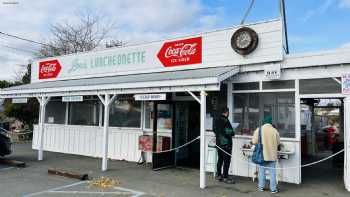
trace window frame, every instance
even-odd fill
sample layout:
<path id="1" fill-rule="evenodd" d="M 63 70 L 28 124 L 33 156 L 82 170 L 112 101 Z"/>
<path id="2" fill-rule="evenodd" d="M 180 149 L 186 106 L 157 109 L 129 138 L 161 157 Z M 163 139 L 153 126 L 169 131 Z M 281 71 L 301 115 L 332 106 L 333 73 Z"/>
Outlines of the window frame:
<path id="1" fill-rule="evenodd" d="M 232 109 L 233 109 L 234 105 L 234 94 L 238 94 L 238 93 L 242 94 L 247 93 L 273 93 L 286 92 L 290 92 L 294 93 L 295 99 L 294 105 L 295 107 L 295 112 L 297 109 L 297 102 L 300 102 L 299 87 L 299 81 L 300 80 L 296 79 L 294 84 L 294 88 L 286 89 L 263 89 L 263 82 L 262 80 L 258 81 L 259 83 L 259 90 L 233 90 L 233 88 L 229 89 L 229 85 L 227 90 L 232 90 L 227 94 L 229 95 L 230 93 L 231 97 L 231 102 L 229 99 L 228 102 L 232 105 Z M 281 137 L 281 140 L 286 141 L 299 142 L 300 140 L 300 133 L 298 133 L 296 117 L 295 120 L 295 135 L 292 139 L 292 137 Z M 240 135 L 238 134 L 234 136 L 237 138 L 248 139 L 250 139 L 254 136 L 250 135 Z M 234 122 L 234 117 L 233 110 L 232 111 L 231 109 L 230 115 L 232 118 L 232 122 Z M 243 83 L 241 82 L 232 82 L 232 88 L 234 83 Z"/>

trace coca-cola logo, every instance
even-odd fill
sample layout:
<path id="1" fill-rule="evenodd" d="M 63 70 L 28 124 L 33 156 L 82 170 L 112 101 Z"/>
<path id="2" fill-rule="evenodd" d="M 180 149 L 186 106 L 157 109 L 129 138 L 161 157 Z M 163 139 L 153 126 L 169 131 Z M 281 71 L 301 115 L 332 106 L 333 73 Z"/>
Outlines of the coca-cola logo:
<path id="1" fill-rule="evenodd" d="M 59 73 L 61 69 L 61 66 L 58 60 L 51 60 L 47 61 L 39 62 L 39 79 L 45 79 L 56 78 Z"/>
<path id="2" fill-rule="evenodd" d="M 202 63 L 202 38 L 200 37 L 195 37 L 197 38 L 192 38 L 188 39 L 180 40 L 169 42 L 164 43 L 161 49 L 157 55 L 158 58 L 162 63 L 165 67 L 169 67 L 183 65 Z"/>
<path id="3" fill-rule="evenodd" d="M 175 57 L 181 57 L 189 55 L 194 55 L 196 53 L 196 49 L 197 43 L 193 43 L 195 44 L 186 44 L 181 47 L 175 48 L 177 47 L 171 47 L 171 46 L 166 50 L 165 55 L 166 58 Z"/>

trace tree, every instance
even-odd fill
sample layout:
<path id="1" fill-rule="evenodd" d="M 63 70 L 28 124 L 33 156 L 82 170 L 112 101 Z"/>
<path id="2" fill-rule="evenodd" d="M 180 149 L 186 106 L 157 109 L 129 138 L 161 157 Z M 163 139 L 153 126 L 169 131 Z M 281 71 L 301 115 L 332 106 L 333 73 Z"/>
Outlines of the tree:
<path id="1" fill-rule="evenodd" d="M 74 53 L 81 52 L 90 51 L 101 45 L 102 41 L 106 39 L 110 31 L 114 27 L 113 23 L 108 23 L 104 21 L 104 17 L 101 17 L 100 15 L 89 12 L 86 12 L 81 14 L 77 14 L 78 23 L 72 23 L 68 22 L 52 24 L 50 27 L 50 31 L 52 36 L 50 41 L 48 45 L 43 46 L 38 55 L 40 57 L 47 57 L 56 56 Z"/>
<path id="2" fill-rule="evenodd" d="M 106 40 L 110 30 L 114 27 L 113 23 L 107 23 L 102 16 L 88 12 L 78 14 L 74 19 L 77 19 L 77 22 L 71 23 L 71 21 L 67 21 L 63 23 L 57 23 L 50 26 L 51 37 L 49 42 L 41 48 L 35 56 L 39 58 L 57 56 L 80 52 L 90 51 L 101 45 L 102 47 L 102 42 Z M 8 99 L 4 100 L 5 110 L 4 112 L 7 117 L 13 117 L 22 121 L 32 129 L 34 123 L 37 121 L 39 108 L 38 101 L 34 98 L 28 99 L 28 104 L 14 104 Z M 14 85 L 18 85 L 30 83 L 31 73 L 31 63 L 26 66 L 23 66 L 23 72 L 16 73 L 16 82 L 12 83 L 5 81 L 0 81 L 0 87 L 3 88 L 9 87 Z M 123 42 L 119 41 L 115 41 L 112 43 L 118 43 L 118 47 Z"/>

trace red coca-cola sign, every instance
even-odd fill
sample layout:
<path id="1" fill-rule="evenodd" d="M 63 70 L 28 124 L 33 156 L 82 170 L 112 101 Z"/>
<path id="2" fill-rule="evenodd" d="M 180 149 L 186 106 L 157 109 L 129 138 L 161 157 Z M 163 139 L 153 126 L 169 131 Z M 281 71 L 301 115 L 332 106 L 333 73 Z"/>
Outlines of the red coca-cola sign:
<path id="1" fill-rule="evenodd" d="M 169 42 L 165 42 L 160 50 L 157 55 L 158 58 L 162 63 L 165 67 L 170 67 L 184 65 L 195 64 L 202 63 L 202 37 L 198 37 L 194 38 L 191 38 L 182 40 L 178 40 Z"/>
<path id="2" fill-rule="evenodd" d="M 61 66 L 58 60 L 51 60 L 47 61 L 39 62 L 39 79 L 45 79 L 56 78 L 60 72 L 61 70 Z"/>

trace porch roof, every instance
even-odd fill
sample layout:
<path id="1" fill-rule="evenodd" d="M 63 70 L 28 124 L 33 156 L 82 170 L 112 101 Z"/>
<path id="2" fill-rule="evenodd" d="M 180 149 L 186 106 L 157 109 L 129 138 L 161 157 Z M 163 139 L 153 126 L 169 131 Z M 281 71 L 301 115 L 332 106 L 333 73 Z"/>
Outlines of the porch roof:
<path id="1" fill-rule="evenodd" d="M 220 83 L 224 80 L 236 74 L 239 70 L 239 66 L 226 66 L 224 67 L 217 67 L 197 69 L 173 71 L 139 74 L 123 75 L 118 76 L 102 77 L 55 81 L 39 82 L 2 89 L 0 92 L 0 98 L 32 97 L 41 96 L 57 96 L 80 95 L 90 95 L 107 93 L 114 94 L 127 94 L 140 93 L 163 92 L 196 91 L 204 90 L 209 91 L 216 91 L 220 90 Z"/>

